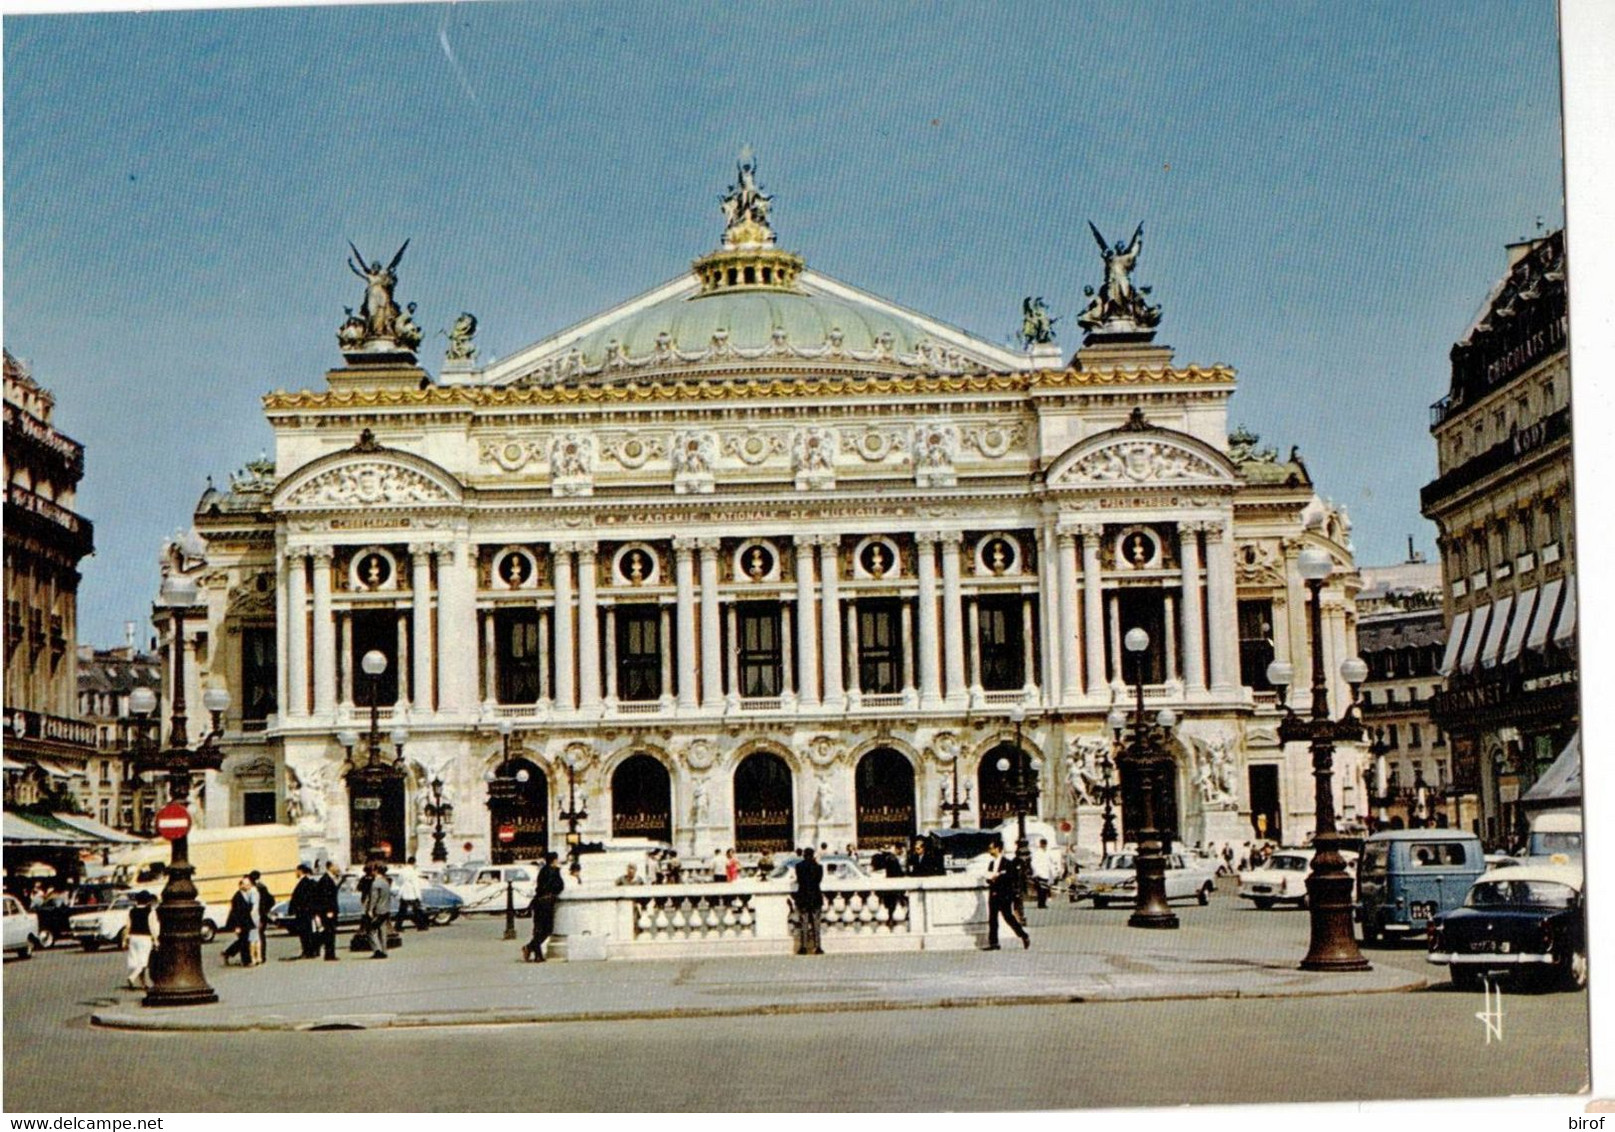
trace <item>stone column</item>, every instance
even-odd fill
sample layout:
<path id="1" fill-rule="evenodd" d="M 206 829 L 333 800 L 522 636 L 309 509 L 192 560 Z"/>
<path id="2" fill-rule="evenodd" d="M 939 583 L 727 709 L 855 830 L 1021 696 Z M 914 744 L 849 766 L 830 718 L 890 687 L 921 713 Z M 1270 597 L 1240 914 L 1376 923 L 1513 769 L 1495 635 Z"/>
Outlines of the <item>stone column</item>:
<path id="1" fill-rule="evenodd" d="M 437 629 L 426 638 L 436 644 L 437 662 L 436 709 L 443 712 L 467 712 L 476 705 L 478 685 L 478 640 L 476 634 L 476 586 L 474 549 L 467 541 L 440 547 L 437 559 Z"/>
<path id="2" fill-rule="evenodd" d="M 918 588 L 920 696 L 921 707 L 938 707 L 941 702 L 941 685 L 939 667 L 935 551 L 937 537 L 933 532 L 916 535 Z"/>
<path id="3" fill-rule="evenodd" d="M 407 614 L 400 610 L 395 612 L 395 656 L 394 661 L 397 690 L 395 705 L 401 708 L 409 704 L 407 675 L 409 660 L 409 623 Z"/>
<path id="4" fill-rule="evenodd" d="M 549 630 L 552 619 L 550 610 L 541 608 L 538 611 L 539 665 L 539 684 L 538 701 L 552 700 L 553 695 L 552 680 L 552 650 L 546 646 L 550 639 Z"/>
<path id="5" fill-rule="evenodd" d="M 902 677 L 903 693 L 905 697 L 912 700 L 916 694 L 916 687 L 914 663 L 915 649 L 913 605 L 905 601 L 900 609 Z"/>
<path id="6" fill-rule="evenodd" d="M 596 563 L 597 545 L 592 542 L 579 543 L 577 575 L 578 597 L 578 685 L 579 707 L 580 711 L 596 711 L 600 706 L 601 671 L 600 660 L 600 630 L 596 592 Z"/>
<path id="7" fill-rule="evenodd" d="M 1045 707 L 1056 709 L 1062 682 L 1057 636 L 1058 616 L 1057 585 L 1058 557 L 1056 536 L 1052 526 L 1045 524 L 1037 529 L 1039 570 L 1037 578 L 1039 607 L 1043 612 L 1043 632 L 1038 635 L 1038 652 L 1042 677 L 1042 702 Z M 1055 631 L 1049 632 L 1049 626 L 1055 626 Z"/>
<path id="8" fill-rule="evenodd" d="M 1293 673 L 1288 702 L 1298 711 L 1310 710 L 1311 696 L 1310 692 L 1312 673 L 1310 637 L 1307 607 L 1308 591 L 1299 573 L 1298 556 L 1304 544 L 1298 540 L 1286 540 L 1283 545 L 1289 646 L 1287 659 L 1292 666 Z"/>
<path id="9" fill-rule="evenodd" d="M 614 604 L 604 607 L 604 699 L 607 710 L 615 710 L 618 699 L 617 670 L 617 648 L 615 612 Z"/>
<path id="10" fill-rule="evenodd" d="M 833 535 L 819 537 L 816 542 L 819 553 L 821 596 L 820 600 L 823 695 L 823 701 L 828 707 L 836 708 L 844 705 L 843 662 L 840 623 L 839 572 L 839 537 Z"/>
<path id="11" fill-rule="evenodd" d="M 720 540 L 713 538 L 697 540 L 700 553 L 702 706 L 717 706 L 723 701 L 722 639 L 720 613 L 719 575 L 717 557 Z"/>
<path id="12" fill-rule="evenodd" d="M 738 704 L 741 695 L 739 663 L 739 638 L 738 611 L 732 602 L 727 608 L 729 637 L 728 646 L 729 677 L 728 686 L 728 698 Z"/>
<path id="13" fill-rule="evenodd" d="M 1025 597 L 1022 602 L 1023 656 L 1023 687 L 1029 691 L 1037 688 L 1036 650 L 1034 646 L 1036 625 L 1033 598 Z"/>
<path id="14" fill-rule="evenodd" d="M 943 593 L 942 621 L 943 625 L 944 695 L 950 701 L 956 702 L 966 696 L 967 688 L 964 661 L 964 644 L 960 556 L 963 536 L 957 532 L 948 532 L 939 537 L 942 565 Z"/>
<path id="15" fill-rule="evenodd" d="M 1207 593 L 1211 639 L 1209 643 L 1210 681 L 1213 690 L 1224 695 L 1232 693 L 1238 679 L 1237 599 L 1234 577 L 1233 542 L 1223 521 L 1211 521 L 1205 524 L 1206 542 Z"/>
<path id="16" fill-rule="evenodd" d="M 820 699 L 818 667 L 819 663 L 818 624 L 814 607 L 814 546 L 810 538 L 798 537 L 795 541 L 796 596 L 795 636 L 796 652 L 796 692 L 799 702 L 804 706 L 816 706 Z"/>
<path id="17" fill-rule="evenodd" d="M 287 696 L 283 710 L 290 716 L 301 717 L 308 715 L 308 664 L 307 547 L 288 547 L 284 561 L 287 578 L 288 619 L 285 623 L 287 628 Z"/>
<path id="18" fill-rule="evenodd" d="M 847 681 L 848 707 L 853 708 L 858 707 L 861 699 L 861 687 L 859 661 L 860 644 L 856 601 L 850 601 L 846 604 L 847 658 Z M 903 645 L 903 654 L 907 655 L 906 634 Z M 906 614 L 907 604 L 902 607 Z"/>
<path id="19" fill-rule="evenodd" d="M 431 568 L 432 547 L 427 544 L 410 544 L 409 549 L 411 560 L 411 599 L 414 643 L 411 654 L 413 676 L 412 703 L 418 712 L 430 712 L 434 704 L 433 676 Z M 495 686 L 490 675 L 487 697 L 490 701 L 495 699 Z M 399 685 L 403 686 L 402 672 Z"/>
<path id="20" fill-rule="evenodd" d="M 1109 628 L 1109 651 L 1111 668 L 1117 685 L 1130 685 L 1133 679 L 1133 674 L 1125 659 L 1123 647 L 1123 631 L 1120 623 L 1119 604 L 1119 596 L 1113 592 L 1109 596 L 1110 623 Z"/>
<path id="21" fill-rule="evenodd" d="M 659 698 L 663 709 L 671 707 L 673 703 L 673 662 L 672 635 L 672 609 L 665 603 L 660 603 L 659 608 L 659 627 L 658 642 L 659 650 L 661 694 Z M 693 686 L 693 665 L 690 674 Z M 689 655 L 681 650 L 681 655 Z"/>
<path id="22" fill-rule="evenodd" d="M 1076 554 L 1076 532 L 1066 529 L 1056 531 L 1058 566 L 1056 597 L 1058 608 L 1059 654 L 1062 677 L 1061 702 L 1068 704 L 1074 703 L 1082 695 L 1080 663 L 1078 657 Z"/>
<path id="23" fill-rule="evenodd" d="M 1178 680 L 1178 642 L 1177 603 L 1169 589 L 1163 592 L 1164 613 L 1165 655 L 1166 680 L 1169 684 Z"/>
<path id="24" fill-rule="evenodd" d="M 314 712 L 322 718 L 329 719 L 334 715 L 336 687 L 336 650 L 335 629 L 331 601 L 331 573 L 334 554 L 330 546 L 313 548 L 313 640 Z"/>
<path id="25" fill-rule="evenodd" d="M 1200 523 L 1179 523 L 1182 603 L 1184 628 L 1183 637 L 1184 677 L 1188 693 L 1205 692 L 1205 649 L 1200 581 L 1200 551 L 1198 533 L 1201 528 Z"/>
<path id="26" fill-rule="evenodd" d="M 1100 523 L 1083 523 L 1077 528 L 1082 540 L 1082 556 L 1085 650 L 1087 657 L 1087 691 L 1090 696 L 1099 697 L 1104 696 L 1107 686 L 1105 659 L 1105 641 L 1103 611 L 1103 584 L 1099 551 L 1105 527 Z"/>
<path id="27" fill-rule="evenodd" d="M 570 544 L 556 544 L 552 547 L 553 563 L 554 613 L 554 678 L 556 711 L 571 712 L 576 707 L 574 678 L 575 668 L 572 599 L 573 577 L 572 548 Z"/>
<path id="28" fill-rule="evenodd" d="M 966 653 L 968 686 L 973 700 L 978 699 L 983 689 L 982 684 L 980 648 L 980 639 L 981 635 L 979 601 L 973 599 L 969 604 L 967 611 Z"/>
<path id="29" fill-rule="evenodd" d="M 288 678 L 290 667 L 291 620 L 289 613 L 290 606 L 289 591 L 292 559 L 283 545 L 278 551 L 275 598 L 275 611 L 277 631 L 276 652 L 277 665 L 276 712 L 283 716 L 289 711 Z"/>
<path id="30" fill-rule="evenodd" d="M 791 607 L 783 601 L 780 606 L 780 623 L 781 638 L 780 642 L 781 676 L 780 693 L 786 704 L 790 704 L 797 699 L 797 687 L 793 659 L 793 619 Z"/>
<path id="31" fill-rule="evenodd" d="M 675 558 L 677 657 L 677 703 L 680 709 L 693 709 L 697 706 L 694 565 L 695 540 L 675 537 L 673 544 Z M 662 647 L 665 656 L 671 643 L 664 635 Z M 664 693 L 670 689 L 664 685 Z"/>
<path id="32" fill-rule="evenodd" d="M 498 702 L 498 673 L 495 610 L 479 611 L 479 638 L 481 642 L 481 661 L 483 696 L 484 701 L 490 704 Z"/>
<path id="33" fill-rule="evenodd" d="M 355 666 L 353 654 L 353 617 L 351 609 L 340 613 L 340 661 L 341 681 L 340 702 L 343 707 L 351 710 L 354 705 L 354 670 Z"/>

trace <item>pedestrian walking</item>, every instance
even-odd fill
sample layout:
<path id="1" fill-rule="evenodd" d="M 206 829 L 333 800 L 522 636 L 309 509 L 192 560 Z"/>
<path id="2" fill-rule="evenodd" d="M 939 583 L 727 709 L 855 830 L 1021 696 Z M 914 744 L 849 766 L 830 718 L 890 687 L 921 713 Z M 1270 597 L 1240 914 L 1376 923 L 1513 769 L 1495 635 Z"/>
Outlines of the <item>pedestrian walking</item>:
<path id="1" fill-rule="evenodd" d="M 565 888 L 565 881 L 557 864 L 558 858 L 556 852 L 547 852 L 535 883 L 535 893 L 530 907 L 533 923 L 533 933 L 530 942 L 522 948 L 522 959 L 532 962 L 545 962 L 544 945 L 554 929 L 555 913 L 559 895 Z"/>
<path id="2" fill-rule="evenodd" d="M 725 852 L 720 848 L 714 848 L 709 864 L 712 882 L 726 882 L 728 879 Z"/>
<path id="3" fill-rule="evenodd" d="M 1030 947 L 1029 936 L 1014 910 L 1014 891 L 1019 882 L 1018 871 L 1013 861 L 1004 857 L 1000 843 L 995 842 L 989 845 L 989 859 L 986 879 L 988 890 L 988 950 L 999 950 L 998 923 L 1001 918 L 1021 940 L 1025 949 Z"/>
<path id="4" fill-rule="evenodd" d="M 254 962 L 261 964 L 267 960 L 267 934 L 275 899 L 261 879 L 259 870 L 253 870 L 247 875 L 254 888 L 256 929 L 255 934 Z"/>
<path id="5" fill-rule="evenodd" d="M 399 903 L 395 922 L 398 932 L 402 931 L 406 918 L 410 919 L 419 931 L 424 932 L 429 929 L 430 917 L 425 913 L 422 901 L 422 885 L 413 857 L 409 857 L 398 873 L 397 884 Z"/>
<path id="6" fill-rule="evenodd" d="M 371 872 L 371 883 L 364 897 L 363 906 L 364 922 L 371 936 L 372 958 L 387 959 L 387 940 L 390 915 L 392 890 L 383 865 L 376 863 Z"/>
<path id="7" fill-rule="evenodd" d="M 809 955 L 823 954 L 820 942 L 820 931 L 823 905 L 822 882 L 824 868 L 815 858 L 815 851 L 810 847 L 803 849 L 802 860 L 795 866 L 796 888 L 793 898 L 797 914 L 798 954 Z"/>
<path id="8" fill-rule="evenodd" d="M 126 984 L 130 989 L 149 988 L 148 967 L 153 948 L 159 929 L 153 909 L 154 898 L 149 891 L 140 891 L 133 894 L 129 915 L 126 975 Z"/>
<path id="9" fill-rule="evenodd" d="M 252 935 L 256 929 L 255 914 L 255 891 L 250 880 L 243 875 L 238 882 L 237 892 L 232 895 L 229 912 L 224 926 L 226 931 L 232 933 L 234 938 L 223 954 L 224 962 L 228 966 L 232 957 L 237 958 L 242 966 L 250 966 L 252 961 Z"/>
<path id="10" fill-rule="evenodd" d="M 1047 909 L 1048 897 L 1054 881 L 1055 867 L 1054 857 L 1049 848 L 1047 839 L 1040 839 L 1038 848 L 1031 851 L 1031 871 L 1037 899 L 1037 908 Z"/>
<path id="11" fill-rule="evenodd" d="M 338 895 L 341 878 L 340 867 L 333 861 L 329 861 L 325 872 L 316 883 L 313 911 L 320 927 L 319 938 L 326 961 L 337 961 L 338 957 L 335 946 L 339 905 Z"/>
<path id="12" fill-rule="evenodd" d="M 306 864 L 299 863 L 296 870 L 298 878 L 288 902 L 288 913 L 293 921 L 294 929 L 300 940 L 300 955 L 286 957 L 285 961 L 318 957 L 319 938 L 315 926 L 318 882 L 313 878 L 313 870 Z"/>
<path id="13" fill-rule="evenodd" d="M 733 883 L 738 881 L 741 869 L 740 863 L 734 849 L 730 848 L 726 852 L 724 865 L 726 882 Z"/>

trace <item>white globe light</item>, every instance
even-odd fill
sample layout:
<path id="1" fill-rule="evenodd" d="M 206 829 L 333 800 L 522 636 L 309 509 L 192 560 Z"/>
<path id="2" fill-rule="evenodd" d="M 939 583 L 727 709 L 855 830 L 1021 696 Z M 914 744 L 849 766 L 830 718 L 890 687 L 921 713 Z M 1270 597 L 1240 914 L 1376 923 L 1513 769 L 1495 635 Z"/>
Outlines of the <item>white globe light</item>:
<path id="1" fill-rule="evenodd" d="M 1000 757 L 996 763 L 996 767 L 1001 773 L 1009 770 L 1010 766 L 1010 762 L 1007 757 Z"/>
<path id="2" fill-rule="evenodd" d="M 1302 550 L 1298 557 L 1298 570 L 1305 581 L 1320 581 L 1329 577 L 1334 568 L 1333 558 L 1325 551 L 1314 546 Z"/>
<path id="3" fill-rule="evenodd" d="M 392 743 L 396 746 L 402 746 L 408 741 L 409 735 L 408 729 L 401 726 L 392 730 L 390 736 Z"/>
<path id="4" fill-rule="evenodd" d="M 374 649 L 365 653 L 361 662 L 361 666 L 364 672 L 372 677 L 381 675 L 386 670 L 388 663 L 387 656 L 380 651 Z"/>
<path id="5" fill-rule="evenodd" d="M 1168 730 L 1174 727 L 1177 721 L 1177 717 L 1174 711 L 1169 708 L 1163 708 L 1158 713 L 1156 719 L 1157 724 L 1162 728 Z"/>
<path id="6" fill-rule="evenodd" d="M 1277 687 L 1287 687 L 1293 679 L 1293 666 L 1286 662 L 1275 660 L 1269 664 L 1266 674 L 1269 682 Z"/>
<path id="7" fill-rule="evenodd" d="M 143 715 L 149 714 L 155 710 L 157 705 L 157 697 L 151 689 L 140 685 L 132 690 L 129 697 L 129 708 L 132 713 Z"/>
<path id="8" fill-rule="evenodd" d="M 506 737 L 510 736 L 513 732 L 514 726 L 511 720 L 507 719 L 500 719 L 495 727 L 500 735 Z"/>
<path id="9" fill-rule="evenodd" d="M 1359 657 L 1351 657 L 1341 663 L 1340 670 L 1342 676 L 1349 684 L 1360 684 L 1366 680 L 1368 673 L 1368 668 L 1365 662 Z"/>
<path id="10" fill-rule="evenodd" d="M 516 782 L 524 784 L 530 780 L 530 773 L 524 768 L 518 770 L 515 775 Z"/>
<path id="11" fill-rule="evenodd" d="M 203 694 L 203 704 L 205 709 L 211 713 L 224 713 L 231 705 L 231 696 L 225 688 L 212 687 L 205 690 Z"/>
<path id="12" fill-rule="evenodd" d="M 1127 720 L 1127 716 L 1125 712 L 1119 708 L 1115 708 L 1110 711 L 1107 716 L 1107 725 L 1113 731 L 1119 731 L 1125 728 Z"/>
<path id="13" fill-rule="evenodd" d="M 357 745 L 359 738 L 358 734 L 351 730 L 342 730 L 337 733 L 336 738 L 339 744 L 350 749 Z"/>
<path id="14" fill-rule="evenodd" d="M 159 603 L 171 607 L 187 607 L 195 604 L 198 592 L 197 587 L 193 581 L 180 575 L 169 575 L 161 582 Z"/>
<path id="15" fill-rule="evenodd" d="M 1128 630 L 1124 637 L 1124 644 L 1127 651 L 1135 653 L 1141 653 L 1149 647 L 1149 636 L 1147 632 L 1139 627 Z"/>
<path id="16" fill-rule="evenodd" d="M 1021 705 L 1016 705 L 1011 708 L 1009 715 L 1012 722 L 1019 724 L 1024 721 L 1026 714 L 1024 709 Z"/>
<path id="17" fill-rule="evenodd" d="M 1043 760 L 1038 757 L 1034 757 L 1031 761 L 1031 769 L 1036 773 L 1040 773 L 1043 768 L 1044 764 Z"/>
<path id="18" fill-rule="evenodd" d="M 491 784 L 494 780 L 496 776 L 493 770 L 489 769 L 483 774 L 484 781 Z"/>

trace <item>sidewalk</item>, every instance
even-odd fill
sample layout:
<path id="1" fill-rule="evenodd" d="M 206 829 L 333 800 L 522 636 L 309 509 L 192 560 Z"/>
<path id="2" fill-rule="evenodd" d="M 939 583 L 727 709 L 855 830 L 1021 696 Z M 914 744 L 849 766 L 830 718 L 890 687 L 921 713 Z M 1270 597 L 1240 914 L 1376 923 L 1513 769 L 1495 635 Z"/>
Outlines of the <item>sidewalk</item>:
<path id="1" fill-rule="evenodd" d="M 343 935 L 340 964 L 321 961 L 279 962 L 298 948 L 290 937 L 270 937 L 270 963 L 255 969 L 224 968 L 218 943 L 204 948 L 205 970 L 221 1002 L 200 1007 L 157 1009 L 141 1007 L 138 992 L 122 992 L 125 1001 L 92 1014 L 94 1025 L 148 1031 L 316 1030 L 587 1021 L 788 1013 L 1226 997 L 1277 997 L 1388 992 L 1421 988 L 1428 981 L 1386 964 L 1358 974 L 1315 974 L 1296 969 L 1305 948 L 1303 915 L 1274 921 L 1275 931 L 1252 937 L 1201 926 L 1188 916 L 1181 930 L 1156 932 L 1125 928 L 1125 916 L 1090 916 L 1083 923 L 1033 925 L 1033 947 L 1025 951 L 1011 935 L 1001 952 L 982 951 L 523 964 L 517 954 L 530 925 L 518 921 L 522 941 L 502 941 L 502 919 L 479 919 L 420 934 L 406 931 L 404 945 L 383 962 L 347 952 Z"/>

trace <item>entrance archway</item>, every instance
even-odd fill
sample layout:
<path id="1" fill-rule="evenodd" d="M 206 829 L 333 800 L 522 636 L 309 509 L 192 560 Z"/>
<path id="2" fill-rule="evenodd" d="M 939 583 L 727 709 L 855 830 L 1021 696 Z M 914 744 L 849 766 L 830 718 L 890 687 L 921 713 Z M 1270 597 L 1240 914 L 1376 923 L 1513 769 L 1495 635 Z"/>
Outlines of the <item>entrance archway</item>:
<path id="1" fill-rule="evenodd" d="M 760 751 L 747 755 L 735 769 L 733 782 L 735 805 L 735 847 L 738 852 L 786 852 L 794 846 L 794 795 L 791 771 L 785 761 L 772 753 Z"/>
<path id="2" fill-rule="evenodd" d="M 350 860 L 356 864 L 377 857 L 392 862 L 403 861 L 408 853 L 406 841 L 406 803 L 403 771 L 389 764 L 360 767 L 347 775 L 350 823 Z"/>
<path id="3" fill-rule="evenodd" d="M 547 777 L 538 765 L 524 758 L 515 758 L 494 771 L 497 776 L 510 779 L 513 784 L 508 801 L 498 806 L 489 806 L 491 859 L 496 864 L 535 859 L 547 851 L 549 842 L 547 825 L 549 803 Z M 513 826 L 515 839 L 507 844 L 501 842 L 498 835 L 501 826 Z"/>
<path id="4" fill-rule="evenodd" d="M 1027 811 L 1029 816 L 1038 813 L 1037 794 L 1037 775 L 1031 764 L 1031 755 L 1007 742 L 993 747 L 982 759 L 978 769 L 978 794 L 981 827 L 991 829 L 1017 816 L 1013 798 L 1013 790 L 1018 772 L 1024 774 L 1024 781 L 1031 790 Z M 1001 759 L 1008 760 L 1008 769 L 1000 770 L 997 765 Z"/>
<path id="5" fill-rule="evenodd" d="M 669 773 L 660 761 L 647 754 L 639 753 L 631 756 L 618 766 L 611 779 L 613 836 L 641 838 L 667 842 L 672 841 L 671 802 L 671 786 Z"/>
<path id="6" fill-rule="evenodd" d="M 915 835 L 915 774 L 912 764 L 899 752 L 890 748 L 876 748 L 860 758 L 855 774 L 856 808 L 856 838 L 860 847 L 883 845 L 895 841 L 905 844 Z"/>

